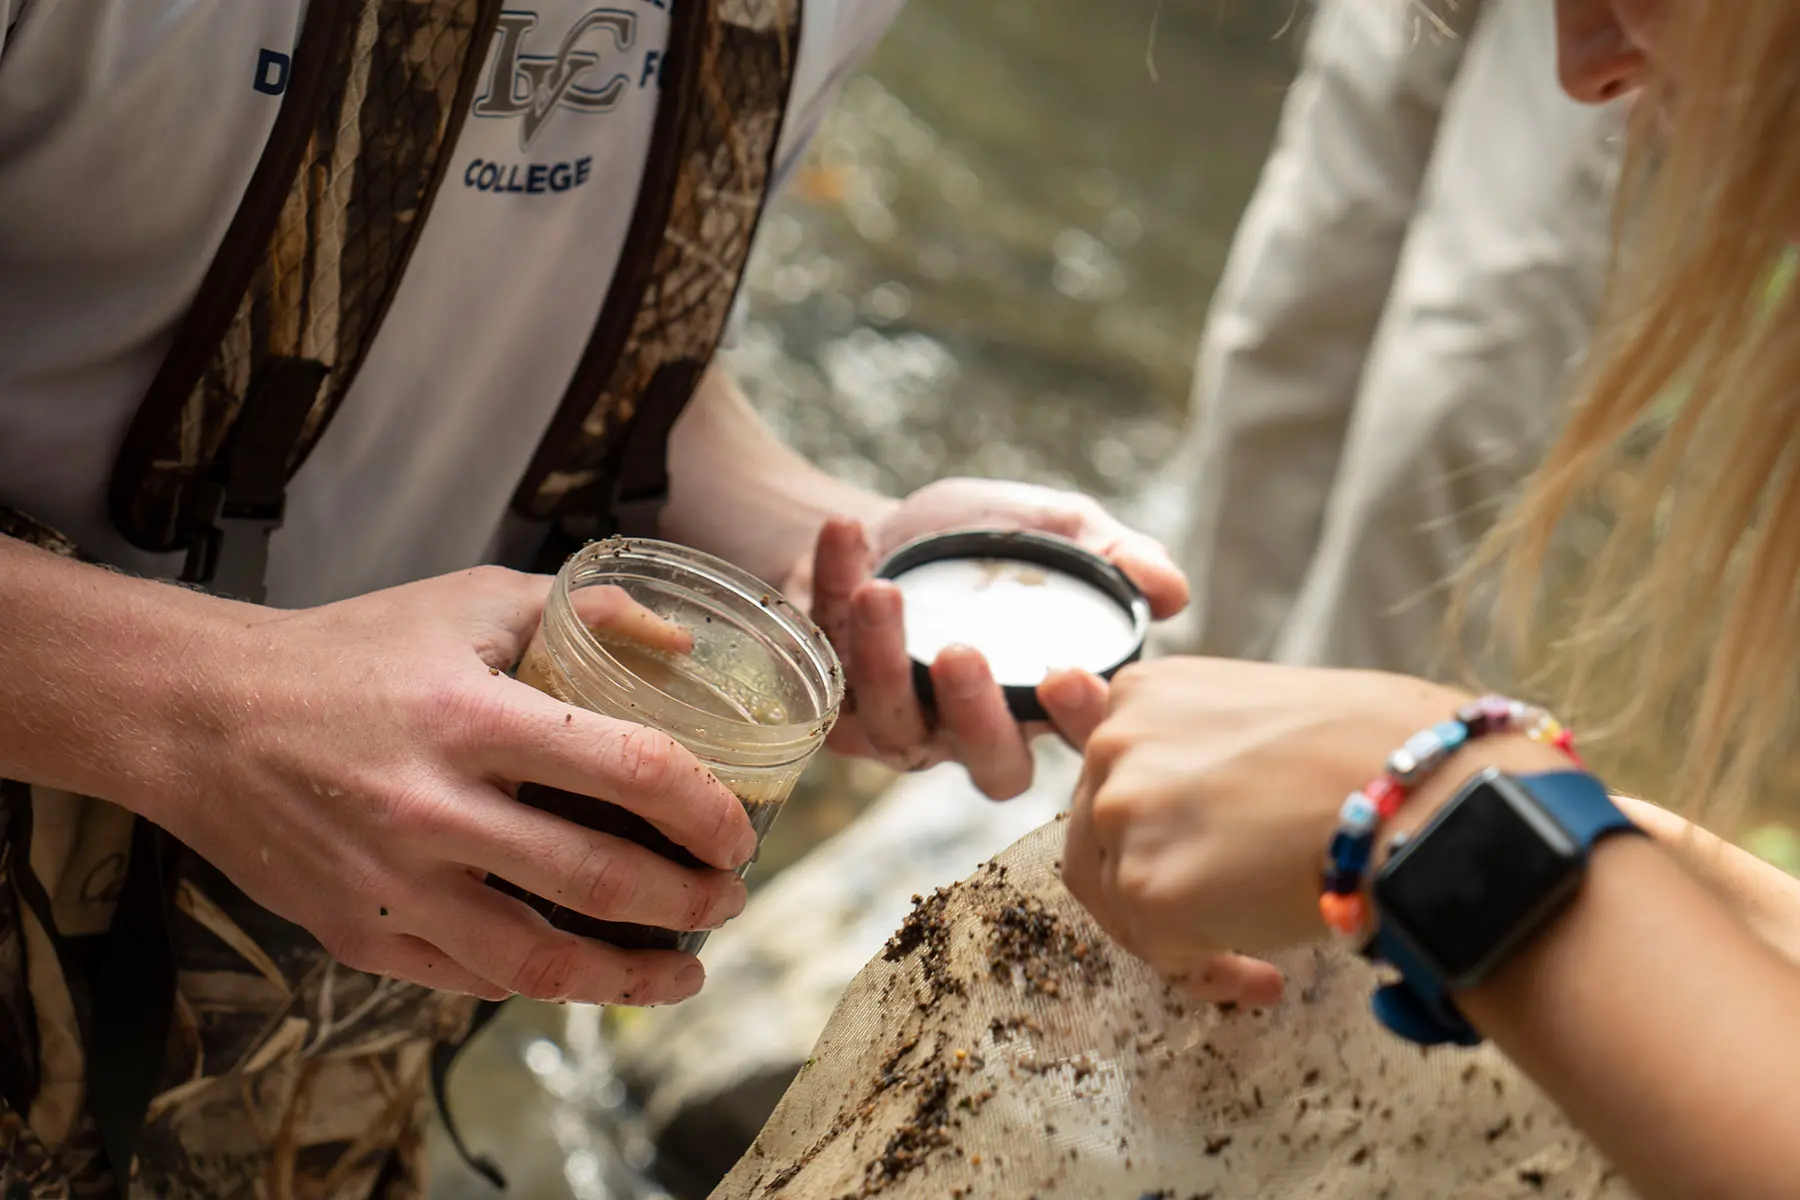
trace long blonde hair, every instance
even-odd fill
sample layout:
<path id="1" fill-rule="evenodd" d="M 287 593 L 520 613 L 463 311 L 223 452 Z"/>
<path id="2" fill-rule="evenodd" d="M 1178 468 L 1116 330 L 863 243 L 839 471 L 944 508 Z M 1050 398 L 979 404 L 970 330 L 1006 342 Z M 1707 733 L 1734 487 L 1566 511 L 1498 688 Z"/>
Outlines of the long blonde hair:
<path id="1" fill-rule="evenodd" d="M 1773 273 L 1800 230 L 1800 4 L 1792 0 L 1670 0 L 1665 41 L 1679 55 L 1634 108 L 1620 212 L 1618 258 L 1578 401 L 1561 438 L 1488 549 L 1505 560 L 1502 610 L 1543 613 L 1546 571 L 1570 515 L 1601 499 L 1612 530 L 1588 564 L 1560 647 L 1567 704 L 1576 715 L 1640 737 L 1680 739 L 1680 773 L 1663 802 L 1741 805 L 1785 751 L 1800 683 L 1800 288 L 1776 288 Z"/>

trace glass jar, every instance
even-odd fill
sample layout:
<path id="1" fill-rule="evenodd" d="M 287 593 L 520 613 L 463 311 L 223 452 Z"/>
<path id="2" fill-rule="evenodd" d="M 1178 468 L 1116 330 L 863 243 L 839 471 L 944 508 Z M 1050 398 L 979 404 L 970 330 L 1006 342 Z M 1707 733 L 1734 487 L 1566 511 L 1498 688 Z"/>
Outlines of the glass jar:
<path id="1" fill-rule="evenodd" d="M 614 538 L 590 544 L 567 561 L 555 579 L 540 627 L 516 672 L 518 678 L 572 705 L 665 732 L 692 752 L 744 803 L 760 843 L 837 717 L 844 690 L 843 675 L 831 644 L 815 624 L 768 585 L 728 563 L 690 548 L 648 539 Z M 637 843 L 687 867 L 705 865 L 636 813 L 591 797 L 527 782 L 519 788 L 518 799 L 580 825 Z M 494 881 L 533 905 L 559 928 L 629 949 L 652 948 L 697 952 L 707 935 L 598 920 Z M 617 618 L 619 596 L 600 589 L 615 589 L 662 621 L 692 649 L 657 648 Z"/>

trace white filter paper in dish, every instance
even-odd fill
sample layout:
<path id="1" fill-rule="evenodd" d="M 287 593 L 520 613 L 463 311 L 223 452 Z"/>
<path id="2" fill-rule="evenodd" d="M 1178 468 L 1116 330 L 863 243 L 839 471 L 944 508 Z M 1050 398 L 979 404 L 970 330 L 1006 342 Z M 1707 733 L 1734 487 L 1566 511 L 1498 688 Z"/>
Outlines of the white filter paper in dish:
<path id="1" fill-rule="evenodd" d="M 1034 563 L 998 558 L 964 558 L 933 561 L 903 572 L 894 582 L 903 596 L 907 651 L 914 660 L 929 664 L 949 645 L 971 646 L 984 654 L 999 685 L 1035 687 L 1053 669 L 1080 668 L 1099 673 L 1116 666 L 1138 647 L 1133 615 L 1102 589 L 1079 578 Z"/>

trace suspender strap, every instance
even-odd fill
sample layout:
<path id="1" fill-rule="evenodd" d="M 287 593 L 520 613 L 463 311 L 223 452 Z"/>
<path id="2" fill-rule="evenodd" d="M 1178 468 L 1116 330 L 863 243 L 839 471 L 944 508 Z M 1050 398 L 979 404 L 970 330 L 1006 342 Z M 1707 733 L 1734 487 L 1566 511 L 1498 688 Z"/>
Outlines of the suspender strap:
<path id="1" fill-rule="evenodd" d="M 0 883 L 12 890 L 14 928 L 0 931 L 0 935 L 23 944 L 25 914 L 21 909 L 31 910 L 52 940 L 55 936 L 54 927 L 46 923 L 50 905 L 29 865 L 32 823 L 30 788 L 22 782 L 0 779 L 0 853 L 4 853 L 5 874 Z M 38 1088 L 37 1048 L 39 1044 L 36 1015 L 22 966 L 15 966 L 16 976 L 7 981 L 18 989 L 5 997 L 5 1036 L 0 1036 L 0 1095 L 16 1114 L 27 1117 Z"/>
<path id="2" fill-rule="evenodd" d="M 614 284 L 561 405 L 512 500 L 512 512 L 526 521 L 559 521 L 562 548 L 611 532 L 655 535 L 668 490 L 667 445 L 670 432 L 710 362 L 726 326 L 772 182 L 797 58 L 804 8 L 802 0 L 695 0 L 674 6 L 663 87 L 650 156 Z"/>
<path id="3" fill-rule="evenodd" d="M 285 489 L 355 381 L 404 277 L 478 89 L 503 0 L 309 0 L 284 100 L 241 205 L 127 433 L 111 482 L 110 513 L 124 537 L 143 550 L 188 553 L 183 578 L 223 594 L 260 600 L 269 535 L 283 518 Z"/>
<path id="4" fill-rule="evenodd" d="M 612 510 L 615 532 L 634 537 L 657 537 L 659 532 L 661 513 L 669 495 L 668 444 L 675 423 L 697 387 L 706 366 L 694 360 L 683 360 L 660 367 L 639 399 L 637 412 L 622 437 L 612 490 Z"/>
<path id="5" fill-rule="evenodd" d="M 157 826 L 141 817 L 134 822 L 130 861 L 113 922 L 105 935 L 92 973 L 91 1016 L 87 1032 L 89 1103 L 104 1148 L 124 1193 L 147 1111 L 160 1083 L 174 1008 L 177 979 L 170 932 L 171 876 L 166 868 L 173 840 Z"/>
<path id="6" fill-rule="evenodd" d="M 329 70 L 344 57 L 356 5 L 350 0 L 310 0 L 293 58 L 289 86 L 252 179 L 198 292 L 129 427 L 110 485 L 109 502 L 113 521 L 134 543 L 151 550 L 187 548 L 210 515 L 229 506 L 222 492 L 230 473 L 229 464 L 214 463 L 197 495 L 181 495 L 161 513 L 162 528 L 141 529 L 139 518 L 156 456 L 238 314 L 296 179 L 326 94 Z M 216 564 L 223 558 L 222 529 L 210 528 L 211 549 L 196 556 L 198 565 Z M 212 447 L 200 447 L 202 462 Z M 285 482 L 285 465 L 275 478 Z"/>
<path id="7" fill-rule="evenodd" d="M 705 370 L 698 362 L 685 361 L 660 367 L 638 402 L 636 414 L 624 431 L 612 469 L 611 499 L 599 514 L 567 513 L 544 529 L 542 522 L 524 523 L 514 514 L 507 519 L 529 541 L 513 565 L 541 574 L 553 574 L 589 540 L 610 532 L 643 539 L 660 537 L 661 516 L 669 495 L 668 442 L 673 429 Z"/>
<path id="8" fill-rule="evenodd" d="M 214 472 L 191 486 L 193 530 L 182 580 L 206 586 L 212 593 L 256 603 L 265 600 L 269 537 L 284 519 L 289 457 L 316 402 L 328 368 L 318 361 L 283 358 L 264 363 L 247 390 L 243 408 Z"/>

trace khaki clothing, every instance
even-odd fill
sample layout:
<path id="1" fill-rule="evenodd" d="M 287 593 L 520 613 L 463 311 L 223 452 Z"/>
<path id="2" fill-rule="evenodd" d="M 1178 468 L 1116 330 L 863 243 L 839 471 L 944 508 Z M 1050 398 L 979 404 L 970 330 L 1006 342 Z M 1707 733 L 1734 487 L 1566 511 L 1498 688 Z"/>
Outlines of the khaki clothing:
<path id="1" fill-rule="evenodd" d="M 1179 466 L 1192 495 L 1182 553 L 1195 578 L 1195 603 L 1180 648 L 1209 654 L 1426 672 L 1440 647 L 1448 595 L 1442 584 L 1489 529 L 1497 508 L 1538 460 L 1553 430 L 1568 368 L 1584 350 L 1610 246 L 1610 199 L 1618 152 L 1619 112 L 1578 106 L 1557 87 L 1552 5 L 1527 0 L 1458 4 L 1448 36 L 1407 0 L 1322 0 L 1269 162 L 1238 233 L 1202 346 L 1194 395 L 1194 423 Z"/>

